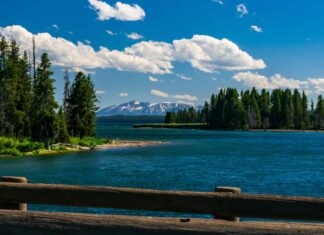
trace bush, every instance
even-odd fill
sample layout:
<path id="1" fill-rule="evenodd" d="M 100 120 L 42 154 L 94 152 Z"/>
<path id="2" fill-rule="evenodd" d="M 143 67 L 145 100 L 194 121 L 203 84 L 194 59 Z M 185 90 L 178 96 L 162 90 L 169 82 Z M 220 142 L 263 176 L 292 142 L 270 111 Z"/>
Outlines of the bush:
<path id="1" fill-rule="evenodd" d="M 24 152 L 31 152 L 35 150 L 42 149 L 44 148 L 44 144 L 39 142 L 31 142 L 30 140 L 26 140 L 26 139 L 24 140 L 18 144 L 18 146 L 16 147 L 19 151 Z"/>
<path id="2" fill-rule="evenodd" d="M 22 156 L 22 153 L 18 150 L 14 148 L 10 148 L 8 149 L 0 150 L 0 155 L 5 155 L 18 156 Z"/>
<path id="3" fill-rule="evenodd" d="M 87 147 L 92 148 L 96 147 L 98 145 L 111 144 L 115 141 L 112 139 L 99 138 L 93 137 L 85 137 L 81 139 L 78 137 L 74 137 L 69 140 L 71 140 L 71 144 L 76 145 L 83 146 Z"/>
<path id="4" fill-rule="evenodd" d="M 56 147 L 52 147 L 51 150 L 58 151 L 58 152 L 61 151 L 66 151 L 67 149 L 67 147 L 65 146 L 54 146 Z"/>

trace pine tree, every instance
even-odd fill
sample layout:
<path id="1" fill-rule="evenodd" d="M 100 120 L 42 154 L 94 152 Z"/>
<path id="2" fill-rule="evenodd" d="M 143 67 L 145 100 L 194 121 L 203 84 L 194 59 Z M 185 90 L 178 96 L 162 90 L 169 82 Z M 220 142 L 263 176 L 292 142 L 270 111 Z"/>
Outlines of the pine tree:
<path id="1" fill-rule="evenodd" d="M 281 100 L 282 92 L 280 89 L 276 89 L 272 91 L 271 100 L 272 104 L 270 117 L 271 119 L 271 128 L 275 128 L 274 129 L 283 127 L 282 126 L 282 107 Z"/>
<path id="2" fill-rule="evenodd" d="M 324 101 L 322 95 L 320 95 L 319 97 L 318 95 L 318 100 L 315 111 L 315 128 L 316 130 L 320 130 L 324 128 Z"/>
<path id="3" fill-rule="evenodd" d="M 56 131 L 55 131 L 57 134 L 56 139 L 55 137 L 56 142 L 63 143 L 69 143 L 70 141 L 70 139 L 66 124 L 65 118 L 63 110 L 64 109 L 60 106 L 56 119 Z"/>
<path id="4" fill-rule="evenodd" d="M 302 129 L 303 127 L 303 112 L 302 103 L 302 99 L 298 90 L 296 89 L 294 90 L 293 99 L 293 123 L 294 129 Z"/>
<path id="5" fill-rule="evenodd" d="M 4 137 L 7 133 L 6 134 L 7 118 L 6 114 L 7 100 L 7 91 L 6 86 L 7 78 L 6 73 L 7 75 L 7 68 L 6 70 L 7 65 L 8 53 L 8 44 L 4 37 L 2 37 L 0 43 L 0 135 Z"/>
<path id="6" fill-rule="evenodd" d="M 293 101 L 291 91 L 290 89 L 286 89 L 283 94 L 282 99 L 282 115 L 283 127 L 289 129 L 293 128 L 294 109 L 293 105 Z"/>
<path id="7" fill-rule="evenodd" d="M 95 136 L 95 131 L 96 125 L 95 120 L 97 108 L 96 105 L 97 100 L 93 83 L 92 82 L 90 76 L 86 76 L 83 72 L 78 72 L 74 81 L 71 88 L 70 98 L 69 100 L 71 107 L 71 115 L 70 119 L 69 132 L 71 136 L 79 136 L 82 138 L 86 136 Z"/>
<path id="8" fill-rule="evenodd" d="M 67 69 L 65 69 L 64 81 L 64 85 L 63 102 L 63 111 L 66 124 L 68 126 L 70 125 L 71 113 L 70 95 L 71 90 L 71 86 L 70 81 L 69 74 Z"/>
<path id="9" fill-rule="evenodd" d="M 225 108 L 225 123 L 224 128 L 227 129 L 240 129 L 245 128 L 246 123 L 245 116 L 245 111 L 242 103 L 240 102 L 237 90 L 232 88 L 228 88 L 226 92 L 225 101 L 226 99 Z"/>
<path id="10" fill-rule="evenodd" d="M 268 125 L 269 125 L 270 107 L 270 97 L 269 92 L 268 92 L 264 89 L 263 88 L 261 92 L 259 104 L 260 110 L 261 119 L 262 127 L 264 130 L 267 129 Z"/>
<path id="11" fill-rule="evenodd" d="M 214 113 L 215 125 L 216 126 L 212 129 L 225 129 L 225 101 L 225 90 L 221 89 L 218 94 L 217 99 L 217 101 Z"/>
<path id="12" fill-rule="evenodd" d="M 32 139 L 39 141 L 44 141 L 46 147 L 49 148 L 50 144 L 54 141 L 56 134 L 55 124 L 56 120 L 56 115 L 55 110 L 58 106 L 54 98 L 54 88 L 53 84 L 55 80 L 50 77 L 54 74 L 51 70 L 51 64 L 49 60 L 48 56 L 45 52 L 41 57 L 41 62 L 38 67 L 36 73 L 36 78 L 34 82 L 33 92 L 32 113 Z"/>
<path id="13" fill-rule="evenodd" d="M 165 118 L 165 123 L 168 124 L 175 123 L 176 121 L 176 116 L 174 112 L 167 112 Z M 178 122 L 180 123 L 183 121 Z"/>
<path id="14" fill-rule="evenodd" d="M 309 124 L 310 120 L 309 121 L 308 106 L 308 100 L 305 92 L 303 90 L 302 97 L 302 127 L 300 128 L 304 129 L 309 128 Z"/>

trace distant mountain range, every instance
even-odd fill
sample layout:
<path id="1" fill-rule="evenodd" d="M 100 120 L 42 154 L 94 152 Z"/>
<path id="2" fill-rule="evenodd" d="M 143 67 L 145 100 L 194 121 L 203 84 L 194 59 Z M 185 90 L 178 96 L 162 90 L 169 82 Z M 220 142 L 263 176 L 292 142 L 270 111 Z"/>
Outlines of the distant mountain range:
<path id="1" fill-rule="evenodd" d="M 158 103 L 154 103 L 134 101 L 129 101 L 131 102 L 121 104 L 119 105 L 114 105 L 101 109 L 98 113 L 97 111 L 97 116 L 115 116 L 113 115 L 141 116 L 145 115 L 152 116 L 159 116 L 167 114 L 165 113 L 167 112 L 180 110 L 185 109 L 189 109 L 187 108 L 193 107 L 196 109 L 201 109 L 201 107 L 199 106 L 193 106 L 188 104 L 180 103 L 172 103 L 168 102 Z"/>

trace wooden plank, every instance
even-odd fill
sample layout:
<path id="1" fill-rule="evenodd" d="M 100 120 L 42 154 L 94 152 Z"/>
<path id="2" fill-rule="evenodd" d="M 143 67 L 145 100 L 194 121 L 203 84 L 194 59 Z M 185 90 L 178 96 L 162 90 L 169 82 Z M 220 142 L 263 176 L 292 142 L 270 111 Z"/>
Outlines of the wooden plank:
<path id="1" fill-rule="evenodd" d="M 0 201 L 17 202 L 40 204 L 72 206 L 87 207 L 113 208 L 135 210 L 188 213 L 205 214 L 216 214 L 226 216 L 241 217 L 301 220 L 324 221 L 324 198 L 295 197 L 268 195 L 260 195 L 198 192 L 174 191 L 168 191 L 141 189 L 79 186 L 36 184 L 26 184 L 0 183 Z"/>
<path id="2" fill-rule="evenodd" d="M 0 203 L 0 209 L 4 209 L 17 210 L 27 211 L 27 204 L 25 203 L 13 203 L 9 202 L 7 203 Z M 1 177 L 0 178 L 0 182 L 20 183 L 27 183 L 27 178 L 23 177 L 17 177 L 7 176 L 3 176 Z"/>
<path id="3" fill-rule="evenodd" d="M 44 234 L 48 235 L 55 234 L 75 234 L 79 235 L 88 234 L 130 235 L 136 234 L 145 235 L 202 235 L 235 234 L 239 235 L 244 234 L 256 235 L 265 234 L 324 234 L 324 224 L 318 224 L 279 223 L 255 222 L 249 222 L 235 223 L 227 221 L 199 219 L 193 219 L 187 220 L 175 218 L 142 217 L 126 216 L 116 216 L 64 213 L 33 212 L 11 211 L 0 210 L 0 234 L 27 235 L 33 235 Z"/>
<path id="4" fill-rule="evenodd" d="M 241 193 L 241 189 L 236 187 L 228 187 L 220 186 L 215 188 L 215 192 L 221 193 L 219 192 L 226 193 L 232 193 L 239 194 Z M 214 215 L 214 219 L 220 219 L 235 222 L 239 222 L 240 220 L 240 218 L 239 217 L 225 216 L 218 216 L 216 210 L 216 213 Z"/>

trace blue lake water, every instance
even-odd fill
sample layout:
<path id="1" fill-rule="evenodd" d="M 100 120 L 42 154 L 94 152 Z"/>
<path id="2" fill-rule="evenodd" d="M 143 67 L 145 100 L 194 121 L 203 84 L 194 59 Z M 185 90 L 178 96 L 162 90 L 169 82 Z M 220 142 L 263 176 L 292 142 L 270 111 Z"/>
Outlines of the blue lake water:
<path id="1" fill-rule="evenodd" d="M 232 132 L 164 129 L 134 129 L 129 125 L 98 126 L 98 136 L 117 138 L 125 140 L 159 140 L 167 143 L 155 146 L 101 150 L 89 152 L 41 157 L 13 158 L 0 158 L 0 175 L 23 176 L 28 177 L 29 182 L 38 183 L 48 183 L 82 185 L 100 185 L 107 186 L 204 191 L 213 191 L 216 186 L 225 186 L 240 187 L 246 193 L 295 195 L 320 197 L 324 197 L 324 133 L 314 133 Z M 66 211 L 104 213 L 159 215 L 170 215 L 158 213 L 85 208 L 60 207 L 31 205 L 30 210 Z"/>

